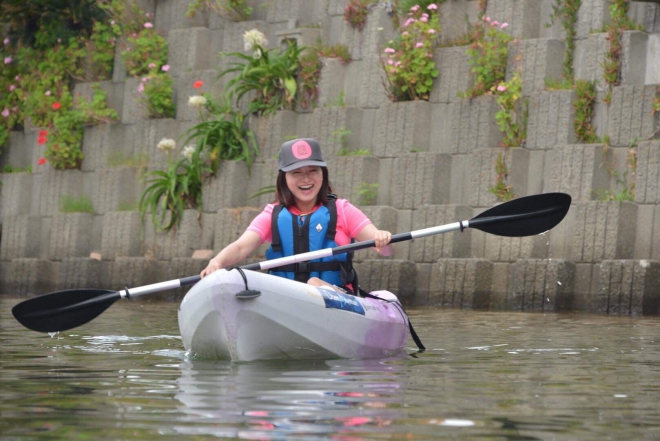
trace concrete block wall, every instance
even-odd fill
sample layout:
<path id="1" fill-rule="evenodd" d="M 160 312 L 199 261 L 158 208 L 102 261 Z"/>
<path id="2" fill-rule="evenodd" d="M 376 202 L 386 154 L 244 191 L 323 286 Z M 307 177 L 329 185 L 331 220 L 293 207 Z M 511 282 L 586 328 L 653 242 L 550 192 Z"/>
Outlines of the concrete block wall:
<path id="1" fill-rule="evenodd" d="M 342 16 L 348 0 L 254 0 L 251 19 L 236 23 L 208 13 L 188 19 L 184 14 L 192 0 L 150 0 L 142 2 L 169 43 L 168 61 L 174 81 L 175 118 L 148 119 L 137 91 L 138 79 L 128 77 L 119 56 L 111 80 L 100 84 L 119 116 L 119 122 L 84 128 L 82 169 L 62 172 L 37 164 L 45 149 L 37 143 L 38 127 L 12 133 L 0 157 L 0 166 L 32 167 L 32 173 L 2 173 L 0 192 L 0 289 L 22 295 L 83 286 L 116 289 L 198 274 L 207 260 L 191 258 L 195 250 L 218 251 L 241 235 L 252 219 L 274 198 L 273 192 L 251 198 L 254 193 L 275 183 L 277 153 L 282 142 L 297 137 L 314 137 L 322 143 L 334 191 L 362 208 L 378 227 L 399 233 L 468 219 L 500 202 L 489 190 L 497 176 L 493 165 L 501 152 L 502 135 L 494 118 L 500 108 L 492 95 L 463 99 L 458 94 L 473 85 L 467 47 L 450 45 L 463 39 L 480 12 L 476 0 L 447 0 L 441 4 L 441 46 L 433 52 L 439 73 L 428 101 L 392 103 L 384 90 L 381 51 L 398 35 L 385 3 L 374 5 L 361 32 L 351 27 Z M 510 26 L 505 30 L 516 39 L 509 44 L 507 79 L 520 71 L 528 104 L 527 139 L 522 147 L 510 149 L 504 158 L 509 172 L 507 180 L 516 196 L 555 191 L 570 193 L 574 202 L 564 223 L 538 237 L 505 238 L 476 231 L 455 232 L 397 244 L 393 258 L 384 258 L 368 250 L 355 253 L 361 285 L 370 290 L 390 289 L 408 304 L 501 310 L 549 311 L 574 309 L 614 314 L 658 314 L 658 296 L 653 289 L 660 263 L 660 197 L 656 196 L 660 175 L 659 115 L 651 112 L 660 82 L 660 17 L 658 3 L 631 2 L 629 16 L 645 26 L 645 31 L 627 31 L 623 34 L 621 84 L 612 88 L 610 104 L 601 102 L 607 93 L 602 65 L 608 45 L 602 30 L 609 21 L 608 0 L 584 0 L 579 12 L 574 69 L 577 78 L 597 81 L 599 95 L 594 122 L 602 144 L 577 144 L 573 124 L 574 91 L 545 89 L 546 79 L 560 79 L 565 52 L 565 32 L 557 22 L 548 26 L 554 0 L 487 0 L 485 14 Z M 288 38 L 303 44 L 346 44 L 352 56 L 351 63 L 323 59 L 317 108 L 246 118 L 259 143 L 259 156 L 249 170 L 244 162 L 221 162 L 216 177 L 205 184 L 202 211 L 187 210 L 178 229 L 168 234 L 157 233 L 148 217 L 143 221 L 135 208 L 144 188 L 144 171 L 166 168 L 168 157 L 155 147 L 162 138 L 177 139 L 182 148 L 184 132 L 200 120 L 198 110 L 188 107 L 189 96 L 206 92 L 219 99 L 228 79 L 217 76 L 232 60 L 218 52 L 244 52 L 242 33 L 255 27 L 265 33 L 272 49 Z M 626 176 L 637 184 L 634 202 L 602 202 L 599 195 L 620 190 L 618 180 L 625 174 L 630 145 L 637 158 L 637 171 Z M 95 213 L 60 213 L 59 200 L 63 196 L 89 196 Z M 91 97 L 92 84 L 77 84 L 75 94 Z M 248 261 L 263 261 L 266 243 Z M 185 289 L 164 293 L 162 298 L 180 298 Z M 205 82 L 202 89 L 192 88 L 196 79 Z"/>

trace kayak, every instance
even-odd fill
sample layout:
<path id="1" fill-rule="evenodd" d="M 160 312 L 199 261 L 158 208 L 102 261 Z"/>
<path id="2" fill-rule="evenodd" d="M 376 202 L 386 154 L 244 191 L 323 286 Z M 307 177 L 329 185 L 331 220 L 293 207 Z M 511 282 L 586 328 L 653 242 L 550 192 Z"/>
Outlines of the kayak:
<path id="1" fill-rule="evenodd" d="M 402 352 L 406 344 L 409 324 L 407 317 L 395 295 L 387 291 L 377 291 L 370 293 L 374 298 L 363 298 L 263 273 L 246 270 L 220 270 L 210 274 L 191 288 L 182 301 L 178 313 L 179 325 L 184 347 L 194 359 L 223 359 L 235 361 L 248 361 L 278 359 L 376 358 L 389 356 Z M 247 292 L 259 291 L 253 296 L 242 296 Z"/>

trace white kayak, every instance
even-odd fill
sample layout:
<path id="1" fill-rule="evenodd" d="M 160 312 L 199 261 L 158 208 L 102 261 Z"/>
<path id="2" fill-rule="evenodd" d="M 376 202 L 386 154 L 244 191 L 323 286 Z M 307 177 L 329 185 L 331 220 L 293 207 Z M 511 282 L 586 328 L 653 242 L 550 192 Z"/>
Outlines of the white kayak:
<path id="1" fill-rule="evenodd" d="M 258 290 L 261 294 L 253 298 L 240 298 L 235 295 L 246 289 L 244 280 L 238 270 L 219 270 L 202 279 L 185 296 L 180 306 L 178 315 L 180 331 L 185 348 L 195 358 L 247 361 L 274 359 L 291 359 L 370 358 L 385 357 L 401 352 L 406 344 L 408 332 L 408 319 L 395 295 L 387 291 L 377 291 L 370 293 L 378 299 L 361 298 L 258 272 L 243 270 L 249 290 Z"/>

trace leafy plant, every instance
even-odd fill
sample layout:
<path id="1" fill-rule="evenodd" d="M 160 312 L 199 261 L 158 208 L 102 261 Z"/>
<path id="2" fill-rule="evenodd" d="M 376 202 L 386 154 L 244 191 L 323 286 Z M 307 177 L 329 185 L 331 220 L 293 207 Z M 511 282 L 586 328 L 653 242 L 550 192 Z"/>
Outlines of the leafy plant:
<path id="1" fill-rule="evenodd" d="M 591 121 L 593 113 L 593 107 L 597 94 L 595 82 L 583 80 L 577 80 L 575 84 L 576 99 L 573 104 L 574 108 L 574 129 L 576 136 L 578 142 L 587 143 L 593 143 L 598 142 L 598 137 L 595 133 L 595 127 L 592 126 Z"/>
<path id="2" fill-rule="evenodd" d="M 550 17 L 550 23 L 546 24 L 546 27 L 550 27 L 554 23 L 557 18 L 560 18 L 566 34 L 566 48 L 563 69 L 563 79 L 571 83 L 573 82 L 574 78 L 573 62 L 574 58 L 575 41 L 577 30 L 577 15 L 581 5 L 581 0 L 555 0 L 555 4 L 552 7 L 553 11 Z"/>
<path id="3" fill-rule="evenodd" d="M 76 198 L 76 197 L 68 195 L 64 195 L 60 197 L 59 204 L 59 211 L 63 213 L 76 213 L 78 212 L 95 214 L 93 205 L 88 196 L 84 194 Z"/>
<path id="4" fill-rule="evenodd" d="M 342 151 L 346 151 L 346 136 L 351 135 L 351 130 L 347 130 L 344 126 L 342 126 L 332 132 L 328 140 L 331 143 L 338 143 L 342 147 Z"/>
<path id="5" fill-rule="evenodd" d="M 474 77 L 474 85 L 466 91 L 458 94 L 463 97 L 474 97 L 486 93 L 505 79 L 508 50 L 508 44 L 513 38 L 502 31 L 508 27 L 508 23 L 501 23 L 488 17 L 485 17 L 473 27 L 475 34 L 473 43 L 469 47 L 467 52 L 470 57 L 471 71 Z"/>
<path id="6" fill-rule="evenodd" d="M 318 91 L 317 87 L 321 72 L 321 57 L 334 58 L 338 58 L 341 62 L 346 63 L 350 61 L 350 53 L 348 49 L 345 45 L 339 44 L 332 46 L 327 46 L 321 44 L 308 48 L 299 60 L 298 80 L 299 100 L 301 107 L 305 109 L 314 106 L 318 97 Z"/>
<path id="7" fill-rule="evenodd" d="M 227 82 L 229 96 L 239 102 L 244 95 L 250 92 L 254 92 L 255 96 L 248 106 L 248 112 L 267 115 L 281 109 L 293 109 L 296 95 L 298 89 L 296 78 L 299 66 L 298 59 L 304 48 L 299 47 L 293 42 L 289 42 L 284 52 L 278 49 L 266 50 L 264 49 L 268 42 L 263 34 L 255 29 L 244 33 L 245 51 L 253 51 L 253 55 L 246 55 L 240 52 L 226 53 L 222 55 L 235 57 L 239 59 L 230 63 L 230 68 L 220 73 L 219 77 L 229 74 L 238 74 Z"/>
<path id="8" fill-rule="evenodd" d="M 185 140 L 183 145 L 192 143 L 195 145 L 196 151 L 202 153 L 206 159 L 210 170 L 214 173 L 220 161 L 225 160 L 238 160 L 245 161 L 249 169 L 258 153 L 258 148 L 255 136 L 251 129 L 246 127 L 243 114 L 231 108 L 229 100 L 225 100 L 220 103 L 215 102 L 209 95 L 197 96 L 205 99 L 201 100 L 191 97 L 190 102 L 199 108 L 202 121 L 185 132 L 182 136 Z"/>
<path id="9" fill-rule="evenodd" d="M 3 169 L 3 173 L 19 173 L 24 172 L 31 173 L 32 169 L 32 167 L 31 166 L 27 166 L 23 168 L 21 167 L 13 166 L 9 165 L 5 165 Z"/>
<path id="10" fill-rule="evenodd" d="M 349 0 L 349 1 L 344 10 L 344 18 L 352 27 L 361 31 L 365 25 L 367 16 L 370 10 L 370 6 L 376 2 L 373 0 Z"/>
<path id="11" fill-rule="evenodd" d="M 198 150 L 194 148 L 185 147 L 180 153 L 182 157 L 176 160 L 171 150 L 167 150 L 168 160 L 168 170 L 155 170 L 145 174 L 146 186 L 138 204 L 142 219 L 149 213 L 156 228 L 163 231 L 169 231 L 180 224 L 185 209 L 194 208 L 201 210 L 202 204 L 202 194 L 203 176 L 208 173 Z"/>
<path id="12" fill-rule="evenodd" d="M 128 73 L 133 76 L 141 76 L 160 71 L 162 67 L 167 64 L 168 45 L 166 40 L 154 30 L 152 22 L 146 22 L 143 29 L 138 33 L 128 36 L 126 47 L 121 53 Z"/>
<path id="13" fill-rule="evenodd" d="M 493 87 L 492 92 L 496 94 L 496 100 L 500 110 L 496 113 L 495 118 L 499 128 L 503 135 L 503 139 L 502 143 L 504 147 L 512 147 L 522 145 L 526 137 L 527 104 L 526 100 L 521 114 L 519 114 L 518 103 L 522 96 L 522 80 L 518 71 L 513 78 L 507 82 L 500 83 L 497 87 Z"/>
<path id="14" fill-rule="evenodd" d="M 428 100 L 434 79 L 439 74 L 432 56 L 440 29 L 439 19 L 436 11 L 438 6 L 433 3 L 428 6 L 426 11 L 418 6 L 413 6 L 410 10 L 409 17 L 403 25 L 404 30 L 398 39 L 389 43 L 392 45 L 384 50 L 385 56 L 381 56 L 381 63 L 386 74 L 387 83 L 386 90 L 389 97 L 392 101 L 423 100 Z"/>
<path id="15" fill-rule="evenodd" d="M 176 107 L 173 98 L 173 80 L 170 74 L 164 73 L 153 73 L 143 77 L 138 90 L 141 94 L 141 100 L 146 106 L 149 116 L 153 118 L 174 118 Z"/>
<path id="16" fill-rule="evenodd" d="M 499 153 L 495 165 L 495 169 L 497 174 L 495 182 L 495 185 L 489 187 L 489 192 L 497 196 L 500 201 L 508 201 L 514 198 L 513 190 L 511 185 L 507 185 L 506 181 L 508 177 L 508 169 L 506 165 L 505 158 L 508 149 L 505 149 L 504 153 Z"/>
<path id="17" fill-rule="evenodd" d="M 185 16 L 193 18 L 199 11 L 209 10 L 224 18 L 234 21 L 244 21 L 248 19 L 252 12 L 252 8 L 248 4 L 246 0 L 194 0 L 189 6 Z"/>
<path id="18" fill-rule="evenodd" d="M 376 201 L 377 197 L 377 192 L 379 187 L 379 183 L 367 183 L 363 182 L 360 189 L 356 192 L 360 206 L 361 205 L 372 205 Z"/>

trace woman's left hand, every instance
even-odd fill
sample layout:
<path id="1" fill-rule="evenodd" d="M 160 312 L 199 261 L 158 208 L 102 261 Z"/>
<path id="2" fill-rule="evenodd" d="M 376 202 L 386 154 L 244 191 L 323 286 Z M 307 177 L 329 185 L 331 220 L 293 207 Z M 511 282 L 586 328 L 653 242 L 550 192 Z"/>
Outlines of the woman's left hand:
<path id="1" fill-rule="evenodd" d="M 374 235 L 374 239 L 376 251 L 384 255 L 390 255 L 385 253 L 385 248 L 390 242 L 392 238 L 392 234 L 388 231 L 384 230 L 377 230 Z"/>

